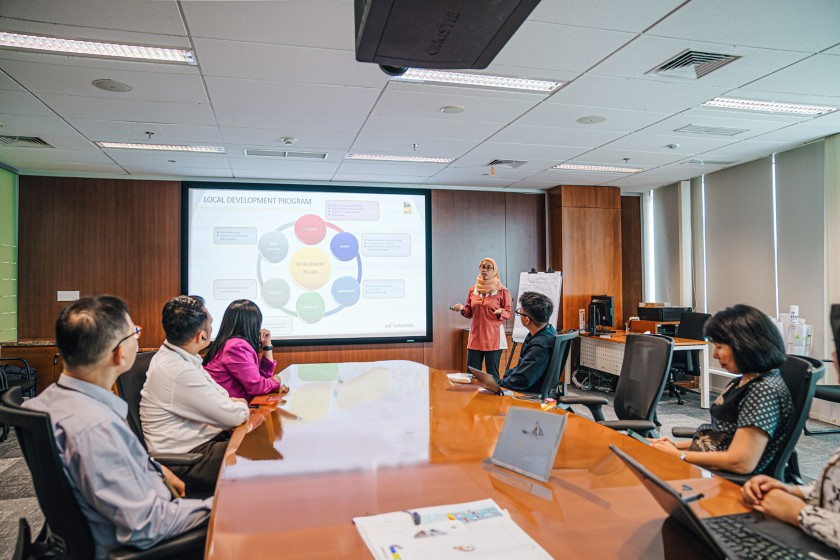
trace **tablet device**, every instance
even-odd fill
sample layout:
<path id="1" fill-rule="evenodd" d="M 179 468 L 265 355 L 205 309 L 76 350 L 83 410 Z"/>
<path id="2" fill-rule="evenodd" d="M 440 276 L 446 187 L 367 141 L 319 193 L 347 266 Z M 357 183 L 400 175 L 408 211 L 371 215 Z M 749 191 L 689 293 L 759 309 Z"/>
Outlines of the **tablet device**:
<path id="1" fill-rule="evenodd" d="M 508 412 L 493 453 L 487 462 L 540 481 L 545 482 L 549 480 L 554 461 L 565 426 L 567 418 L 565 414 L 546 413 L 540 410 L 511 406 Z"/>

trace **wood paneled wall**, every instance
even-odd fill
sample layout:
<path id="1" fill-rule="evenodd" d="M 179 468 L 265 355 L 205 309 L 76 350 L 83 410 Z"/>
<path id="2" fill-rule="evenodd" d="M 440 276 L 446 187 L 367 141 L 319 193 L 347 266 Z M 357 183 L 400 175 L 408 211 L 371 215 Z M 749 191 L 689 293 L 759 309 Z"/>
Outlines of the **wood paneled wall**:
<path id="1" fill-rule="evenodd" d="M 642 299 L 642 268 L 643 264 L 642 249 L 641 196 L 621 196 L 621 247 L 623 315 L 621 324 L 625 323 L 628 318 L 637 314 L 637 308 Z"/>
<path id="2" fill-rule="evenodd" d="M 164 338 L 159 315 L 165 301 L 180 292 L 180 183 L 172 182 L 62 178 L 21 176 L 20 185 L 19 338 L 53 338 L 55 319 L 65 303 L 56 301 L 56 290 L 78 290 L 83 294 L 102 292 L 120 295 L 128 301 L 134 321 L 144 327 L 142 347 L 158 347 Z M 447 307 L 465 300 L 467 289 L 474 281 L 480 259 L 488 255 L 498 260 L 503 280 L 514 298 L 517 293 L 519 272 L 532 268 L 545 269 L 545 196 L 495 192 L 437 190 L 432 192 L 433 298 L 434 342 L 423 344 L 397 344 L 281 347 L 274 353 L 280 368 L 292 363 L 302 363 L 399 359 L 412 360 L 443 369 L 459 369 L 463 360 L 462 331 L 470 323 Z"/>
<path id="3" fill-rule="evenodd" d="M 559 186 L 549 191 L 549 263 L 554 269 L 563 271 L 563 294 L 560 315 L 563 320 L 561 329 L 578 328 L 578 309 L 586 309 L 592 295 L 601 294 L 611 295 L 614 299 L 614 312 L 617 320 L 622 317 L 621 218 L 620 189 L 615 187 Z"/>

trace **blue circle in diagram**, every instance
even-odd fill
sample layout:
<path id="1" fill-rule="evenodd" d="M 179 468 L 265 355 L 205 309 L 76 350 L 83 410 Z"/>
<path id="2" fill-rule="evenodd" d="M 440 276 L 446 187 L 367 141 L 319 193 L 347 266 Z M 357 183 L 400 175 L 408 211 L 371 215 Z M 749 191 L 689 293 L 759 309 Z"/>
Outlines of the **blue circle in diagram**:
<path id="1" fill-rule="evenodd" d="M 330 247 L 331 251 L 336 258 L 341 261 L 349 261 L 357 257 L 359 249 L 359 244 L 357 238 L 352 234 L 348 232 L 342 232 L 335 235 L 330 242 Z"/>
<path id="2" fill-rule="evenodd" d="M 334 300 L 340 305 L 345 307 L 354 305 L 360 299 L 360 287 L 359 283 L 355 278 L 348 276 L 341 276 L 333 284 L 331 290 Z"/>

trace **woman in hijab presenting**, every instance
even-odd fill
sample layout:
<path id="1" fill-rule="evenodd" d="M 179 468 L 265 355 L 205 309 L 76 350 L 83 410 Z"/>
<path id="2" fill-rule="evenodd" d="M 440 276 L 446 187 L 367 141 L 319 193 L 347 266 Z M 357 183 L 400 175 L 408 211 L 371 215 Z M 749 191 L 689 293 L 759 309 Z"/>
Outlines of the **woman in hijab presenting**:
<path id="1" fill-rule="evenodd" d="M 467 349 L 467 365 L 488 372 L 497 380 L 499 379 L 499 364 L 502 352 L 507 347 L 504 329 L 504 321 L 511 317 L 511 297 L 507 289 L 502 285 L 495 259 L 485 258 L 480 263 L 478 276 L 474 285 L 470 286 L 465 305 L 458 304 L 451 306 L 452 311 L 460 312 L 462 316 L 471 320 L 470 334 Z"/>

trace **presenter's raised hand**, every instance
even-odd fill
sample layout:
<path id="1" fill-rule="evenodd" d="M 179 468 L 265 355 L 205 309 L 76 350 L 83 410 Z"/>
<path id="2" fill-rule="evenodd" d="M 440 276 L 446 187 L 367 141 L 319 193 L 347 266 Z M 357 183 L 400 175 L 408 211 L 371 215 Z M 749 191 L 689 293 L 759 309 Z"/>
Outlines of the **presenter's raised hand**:
<path id="1" fill-rule="evenodd" d="M 459 303 L 460 304 L 456 304 L 450 307 L 450 310 L 457 312 L 463 311 L 464 307 L 463 305 Z"/>

